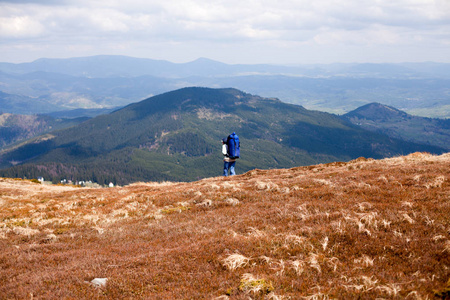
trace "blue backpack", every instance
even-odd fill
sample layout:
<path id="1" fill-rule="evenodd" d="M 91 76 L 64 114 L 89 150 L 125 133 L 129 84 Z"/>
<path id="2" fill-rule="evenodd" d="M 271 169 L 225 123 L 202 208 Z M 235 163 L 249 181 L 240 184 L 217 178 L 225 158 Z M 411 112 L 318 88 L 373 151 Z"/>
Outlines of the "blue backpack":
<path id="1" fill-rule="evenodd" d="M 240 144 L 238 135 L 234 132 L 228 136 L 227 141 L 228 154 L 229 158 L 234 159 L 236 159 L 240 157 Z"/>

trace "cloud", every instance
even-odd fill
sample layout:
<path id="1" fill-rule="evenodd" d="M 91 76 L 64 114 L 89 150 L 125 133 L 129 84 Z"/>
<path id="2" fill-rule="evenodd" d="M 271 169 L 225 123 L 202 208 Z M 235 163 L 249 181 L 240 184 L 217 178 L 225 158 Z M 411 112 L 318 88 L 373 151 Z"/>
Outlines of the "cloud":
<path id="1" fill-rule="evenodd" d="M 0 17 L 0 22 L 2 25 L 0 28 L 0 35 L 4 38 L 17 38 L 36 37 L 41 35 L 44 31 L 44 27 L 40 23 L 33 19 L 28 16 L 14 16 L 12 17 Z"/>
<path id="2" fill-rule="evenodd" d="M 8 1 L 0 0 L 0 39 L 5 39 L 10 47 L 18 47 L 47 44 L 49 48 L 65 47 L 74 51 L 78 46 L 81 52 L 107 49 L 106 45 L 114 50 L 133 53 L 133 47 L 153 49 L 160 47 L 177 45 L 181 49 L 195 51 L 201 56 L 212 56 L 207 53 L 200 54 L 201 48 L 194 46 L 199 44 L 203 49 L 236 47 L 249 52 L 251 44 L 279 49 L 294 51 L 307 46 L 321 47 L 358 45 L 371 47 L 375 45 L 390 45 L 423 47 L 425 42 L 434 47 L 447 47 L 450 39 L 450 1 L 446 0 L 315 0 L 282 0 L 278 1 L 258 0 L 239 1 L 235 0 L 172 0 L 164 1 L 132 0 L 127 1 L 109 0 L 82 0 Z"/>

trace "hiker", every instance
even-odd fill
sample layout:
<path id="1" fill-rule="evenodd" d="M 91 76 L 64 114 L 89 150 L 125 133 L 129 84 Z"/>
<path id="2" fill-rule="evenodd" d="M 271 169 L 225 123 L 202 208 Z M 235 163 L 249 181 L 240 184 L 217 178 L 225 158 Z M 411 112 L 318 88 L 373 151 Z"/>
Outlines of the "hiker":
<path id="1" fill-rule="evenodd" d="M 239 138 L 234 131 L 233 133 L 226 138 L 222 139 L 222 153 L 224 156 L 224 165 L 223 176 L 235 175 L 235 167 L 236 161 L 240 155 L 240 145 Z"/>

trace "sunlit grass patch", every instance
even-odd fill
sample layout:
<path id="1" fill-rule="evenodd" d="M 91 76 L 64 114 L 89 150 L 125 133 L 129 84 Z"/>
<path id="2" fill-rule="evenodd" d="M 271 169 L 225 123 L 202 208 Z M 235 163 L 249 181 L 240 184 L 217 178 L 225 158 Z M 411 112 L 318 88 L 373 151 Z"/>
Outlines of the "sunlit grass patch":
<path id="1" fill-rule="evenodd" d="M 274 290 L 274 288 L 272 282 L 267 280 L 263 278 L 258 278 L 254 277 L 254 275 L 247 273 L 243 274 L 240 282 L 239 289 L 245 293 L 259 294 L 263 295 L 268 294 Z"/>
<path id="2" fill-rule="evenodd" d="M 238 268 L 241 268 L 247 266 L 250 261 L 250 258 L 248 258 L 240 254 L 235 253 L 230 255 L 226 258 L 223 261 L 223 265 L 227 268 L 232 271 Z"/>
<path id="3" fill-rule="evenodd" d="M 434 291 L 434 295 L 439 298 L 442 299 L 446 299 L 450 298 L 450 278 L 449 278 L 446 284 L 443 288 L 437 289 Z"/>
<path id="4" fill-rule="evenodd" d="M 179 205 L 181 206 L 172 207 L 168 207 L 160 210 L 160 213 L 165 214 L 182 213 L 180 212 L 186 211 L 191 209 L 191 208 L 187 206 L 183 206 Z"/>
<path id="5" fill-rule="evenodd" d="M 227 198 L 223 201 L 227 204 L 230 205 L 235 206 L 240 204 L 240 201 L 238 199 L 234 198 Z"/>

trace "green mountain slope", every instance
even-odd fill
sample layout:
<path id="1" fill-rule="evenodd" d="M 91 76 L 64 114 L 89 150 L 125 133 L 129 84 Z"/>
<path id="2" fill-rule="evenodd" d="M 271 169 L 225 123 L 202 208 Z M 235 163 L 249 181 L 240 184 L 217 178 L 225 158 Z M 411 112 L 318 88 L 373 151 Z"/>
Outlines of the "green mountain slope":
<path id="1" fill-rule="evenodd" d="M 237 172 L 241 173 L 256 168 L 282 168 L 340 160 L 348 160 L 362 156 L 379 158 L 418 151 L 443 152 L 441 148 L 407 143 L 361 129 L 331 114 L 307 110 L 300 106 L 287 104 L 275 99 L 263 98 L 232 89 L 185 88 L 156 96 L 108 114 L 96 117 L 69 129 L 52 132 L 51 136 L 37 138 L 18 148 L 3 152 L 0 157 L 2 167 L 7 169 L 0 171 L 0 176 L 30 178 L 40 176 L 57 180 L 64 178 L 75 180 L 94 180 L 101 183 L 112 181 L 121 184 L 142 180 L 165 180 L 186 181 L 220 175 L 222 166 L 221 139 L 236 130 L 241 139 L 242 153 L 237 165 Z"/>
<path id="2" fill-rule="evenodd" d="M 6 93 L 0 90 L 0 113 L 25 114 L 30 114 L 50 112 L 56 110 L 62 110 L 59 106 L 44 99 L 30 97 L 17 94 L 12 94 Z M 2 74 L 0 72 L 0 84 L 5 84 L 1 78 Z"/>
<path id="3" fill-rule="evenodd" d="M 428 118 L 413 116 L 392 107 L 376 103 L 370 103 L 342 116 L 354 124 L 371 131 L 382 133 L 394 138 L 397 138 L 412 142 L 436 146 L 441 147 L 450 151 L 450 119 L 442 119 Z"/>
<path id="4" fill-rule="evenodd" d="M 48 132 L 58 129 L 67 128 L 78 124 L 88 119 L 87 117 L 82 118 L 64 119 L 43 115 L 21 115 L 5 113 L 0 113 L 0 150 L 10 145 L 33 137 Z"/>

